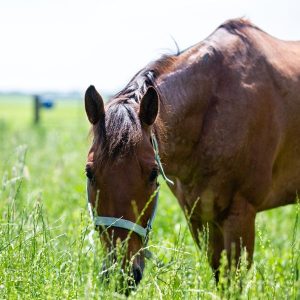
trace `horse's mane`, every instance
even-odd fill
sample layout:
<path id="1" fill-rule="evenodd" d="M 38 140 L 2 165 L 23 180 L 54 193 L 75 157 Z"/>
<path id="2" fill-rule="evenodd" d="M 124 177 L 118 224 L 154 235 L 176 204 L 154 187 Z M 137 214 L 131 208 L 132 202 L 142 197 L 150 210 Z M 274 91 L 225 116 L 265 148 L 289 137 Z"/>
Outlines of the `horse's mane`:
<path id="1" fill-rule="evenodd" d="M 138 144 L 142 137 L 141 123 L 138 115 L 139 109 L 139 104 L 147 89 L 151 86 L 155 87 L 160 97 L 160 103 L 163 99 L 157 84 L 157 78 L 162 74 L 166 72 L 175 60 L 177 55 L 164 55 L 159 59 L 151 63 L 137 73 L 131 80 L 124 89 L 119 92 L 106 104 L 105 119 L 93 126 L 94 146 L 96 150 L 95 159 L 102 162 L 107 162 L 129 153 L 133 153 L 135 146 Z M 157 136 L 158 140 L 162 140 L 162 123 L 159 116 L 154 125 L 154 130 Z"/>

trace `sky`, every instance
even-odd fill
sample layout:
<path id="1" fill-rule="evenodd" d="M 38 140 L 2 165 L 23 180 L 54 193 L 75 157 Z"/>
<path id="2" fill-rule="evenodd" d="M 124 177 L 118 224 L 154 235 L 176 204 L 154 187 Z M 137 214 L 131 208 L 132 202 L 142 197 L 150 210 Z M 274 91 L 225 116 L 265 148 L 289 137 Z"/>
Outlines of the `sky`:
<path id="1" fill-rule="evenodd" d="M 94 84 L 101 93 L 113 93 L 124 87 L 134 74 L 148 63 L 166 53 L 169 54 L 177 52 L 174 39 L 182 50 L 204 39 L 226 20 L 232 18 L 245 17 L 272 35 L 285 40 L 300 40 L 300 0 L 153 0 L 149 1 L 137 0 L 0 0 L 0 92 L 14 90 L 26 92 L 38 92 L 53 91 L 64 92 L 77 91 L 83 94 L 90 84 Z"/>

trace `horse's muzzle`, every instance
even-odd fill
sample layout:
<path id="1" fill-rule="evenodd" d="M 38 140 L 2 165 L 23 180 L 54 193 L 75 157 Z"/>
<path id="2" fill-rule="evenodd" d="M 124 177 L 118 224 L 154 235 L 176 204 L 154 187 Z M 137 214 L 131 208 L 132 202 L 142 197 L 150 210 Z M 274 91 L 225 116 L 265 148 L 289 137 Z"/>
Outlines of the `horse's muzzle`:
<path id="1" fill-rule="evenodd" d="M 133 276 L 136 287 L 137 286 L 141 280 L 143 275 L 143 271 L 142 268 L 138 265 L 136 266 L 134 266 L 132 270 L 133 270 Z"/>
<path id="2" fill-rule="evenodd" d="M 132 270 L 132 274 L 130 274 L 131 280 L 130 278 L 127 282 L 127 286 L 124 290 L 126 296 L 129 296 L 130 293 L 136 289 L 138 284 L 139 284 L 141 280 L 143 275 L 143 271 L 141 267 L 138 265 L 134 266 L 133 266 Z"/>

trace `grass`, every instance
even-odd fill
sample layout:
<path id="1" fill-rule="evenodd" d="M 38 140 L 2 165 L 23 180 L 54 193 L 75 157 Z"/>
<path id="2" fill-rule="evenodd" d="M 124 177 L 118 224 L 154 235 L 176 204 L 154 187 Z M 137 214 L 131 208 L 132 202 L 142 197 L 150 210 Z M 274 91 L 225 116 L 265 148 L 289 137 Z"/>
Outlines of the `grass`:
<path id="1" fill-rule="evenodd" d="M 0 295 L 0 299 L 122 299 L 126 297 L 115 292 L 119 275 L 118 269 L 112 271 L 111 281 L 107 283 L 101 281 L 102 262 L 105 255 L 86 211 L 84 167 L 86 154 L 89 146 L 88 126 L 81 101 L 57 101 L 55 109 L 43 112 L 41 125 L 32 126 L 32 104 L 30 98 L 2 97 L 0 101 Z M 129 298 L 134 299 L 300 299 L 300 247 L 299 224 L 300 206 L 296 205 L 277 209 L 259 214 L 256 221 L 256 241 L 254 263 L 250 271 L 246 271 L 245 262 L 239 270 L 232 269 L 229 275 L 221 277 L 221 283 L 216 287 L 208 261 L 205 233 L 202 238 L 202 252 L 197 249 L 188 230 L 186 222 L 177 202 L 163 183 L 162 185 L 157 216 L 149 245 L 151 250 L 164 265 L 148 261 L 142 282 Z M 226 260 L 223 256 L 222 265 L 225 273 L 226 267 Z"/>

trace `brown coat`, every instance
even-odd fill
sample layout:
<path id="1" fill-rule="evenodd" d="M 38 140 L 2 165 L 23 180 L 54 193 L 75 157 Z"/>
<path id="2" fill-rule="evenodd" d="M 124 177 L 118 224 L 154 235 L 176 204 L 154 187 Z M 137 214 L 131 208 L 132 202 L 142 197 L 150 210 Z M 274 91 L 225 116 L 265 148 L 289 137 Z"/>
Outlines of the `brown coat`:
<path id="1" fill-rule="evenodd" d="M 150 64 L 136 75 L 126 87 L 104 106 L 100 96 L 92 86 L 86 93 L 86 110 L 94 131 L 94 142 L 90 150 L 87 167 L 94 183 L 90 193 L 91 202 L 95 204 L 96 191 L 100 190 L 101 209 L 97 213 L 103 216 L 123 217 L 133 221 L 137 220 L 134 212 L 140 212 L 156 187 L 153 177 L 157 168 L 149 133 L 154 132 L 158 139 L 165 171 L 176 183 L 171 188 L 182 207 L 191 213 L 191 230 L 196 241 L 204 225 L 209 224 L 211 262 L 214 269 L 218 269 L 221 251 L 226 248 L 229 259 L 234 245 L 237 259 L 240 254 L 241 244 L 247 248 L 250 262 L 253 254 L 255 217 L 257 212 L 295 202 L 300 183 L 300 43 L 282 41 L 270 36 L 246 20 L 229 20 L 222 25 L 205 40 L 177 55 L 164 57 Z M 142 246 L 140 239 L 133 234 L 129 243 L 129 256 L 137 252 Z M 144 268 L 144 259 L 142 251 L 134 263 L 133 273 Z M 151 204 L 139 221 L 144 227 L 152 209 Z M 114 237 L 126 238 L 127 230 L 115 228 Z M 131 207 L 133 198 L 136 202 L 136 208 Z M 140 273 L 135 278 L 137 283 L 141 278 Z"/>

